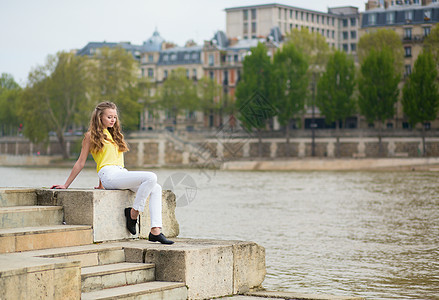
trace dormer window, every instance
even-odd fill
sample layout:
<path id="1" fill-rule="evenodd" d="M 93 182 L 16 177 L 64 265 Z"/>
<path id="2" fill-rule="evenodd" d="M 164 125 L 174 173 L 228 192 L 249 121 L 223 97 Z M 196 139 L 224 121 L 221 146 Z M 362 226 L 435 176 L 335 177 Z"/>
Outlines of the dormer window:
<path id="1" fill-rule="evenodd" d="M 369 25 L 375 25 L 376 23 L 376 14 L 369 14 L 368 17 Z"/>
<path id="2" fill-rule="evenodd" d="M 164 55 L 163 56 L 163 61 L 166 61 L 164 62 L 168 61 L 168 55 L 166 54 Z"/>
<path id="3" fill-rule="evenodd" d="M 408 21 L 412 21 L 413 19 L 413 11 L 405 11 L 405 20 Z"/>
<path id="4" fill-rule="evenodd" d="M 386 20 L 387 24 L 393 24 L 395 20 L 395 14 L 394 12 L 390 12 L 386 14 Z"/>

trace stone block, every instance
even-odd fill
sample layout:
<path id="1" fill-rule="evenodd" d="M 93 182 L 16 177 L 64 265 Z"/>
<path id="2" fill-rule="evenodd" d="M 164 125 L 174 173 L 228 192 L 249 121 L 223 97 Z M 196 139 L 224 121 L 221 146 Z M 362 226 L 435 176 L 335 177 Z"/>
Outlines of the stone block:
<path id="1" fill-rule="evenodd" d="M 131 235 L 126 228 L 126 223 L 124 213 L 124 208 L 132 206 L 134 199 L 135 193 L 127 190 L 77 190 L 73 189 L 63 190 L 57 190 L 39 189 L 37 192 L 38 205 L 59 205 L 64 207 L 64 219 L 67 224 L 74 225 L 91 225 L 93 228 L 93 238 L 94 242 L 110 241 L 126 239 L 140 236 L 145 237 L 149 234 L 150 228 L 148 202 L 145 211 L 141 214 L 140 221 L 140 232 L 135 236 Z M 163 191 L 162 203 L 163 233 L 169 237 L 174 237 L 178 235 L 179 231 L 179 227 L 175 215 L 175 195 L 170 191 Z"/>
<path id="2" fill-rule="evenodd" d="M 0 207 L 0 228 L 11 228 L 28 227 L 46 225 L 57 225 L 62 224 L 63 218 L 63 214 L 62 207 L 54 206 L 17 206 L 13 207 Z"/>
<path id="3" fill-rule="evenodd" d="M 205 299 L 245 292 L 261 285 L 265 277 L 265 252 L 264 248 L 252 242 L 206 240 L 176 239 L 172 246 L 156 244 L 143 240 L 131 242 L 124 245 L 127 259 L 138 260 L 140 249 L 144 254 L 144 262 L 156 264 L 156 280 L 184 282 L 188 288 L 188 299 Z"/>
<path id="4" fill-rule="evenodd" d="M 21 254 L 11 254 L 7 255 L 0 255 L 0 289 L 2 293 L 1 299 L 79 299 L 80 295 L 80 269 L 79 262 L 64 260 L 66 259 L 51 259 L 39 258 Z"/>
<path id="5" fill-rule="evenodd" d="M 32 205 L 36 205 L 37 201 L 37 197 L 35 189 L 29 189 L 25 188 L 21 189 L 17 188 L 0 188 L 0 207 L 23 206 Z"/>

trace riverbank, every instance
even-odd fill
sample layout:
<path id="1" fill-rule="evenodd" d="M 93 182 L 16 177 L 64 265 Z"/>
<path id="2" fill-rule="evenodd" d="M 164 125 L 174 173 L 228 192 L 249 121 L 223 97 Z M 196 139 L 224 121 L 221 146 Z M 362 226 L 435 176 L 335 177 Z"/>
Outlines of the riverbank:
<path id="1" fill-rule="evenodd" d="M 225 161 L 217 167 L 222 170 L 237 171 L 364 171 L 362 170 L 374 171 L 439 171 L 439 157 L 430 157 L 428 158 L 339 158 L 303 158 L 281 159 L 243 160 L 235 160 Z M 64 160 L 58 156 L 52 156 L 0 155 L 0 166 L 17 167 L 36 167 L 59 168 L 71 168 L 76 160 Z M 140 167 L 127 162 L 126 167 L 135 169 L 142 168 L 173 168 L 204 169 L 216 166 L 218 164 L 202 165 L 197 164 L 183 165 L 179 165 L 171 164 L 160 166 L 152 164 L 145 164 Z M 86 164 L 86 168 L 95 168 L 95 164 L 92 160 L 88 160 Z"/>
<path id="2" fill-rule="evenodd" d="M 351 159 L 347 158 L 339 159 L 318 159 L 306 158 L 304 159 L 280 160 L 266 160 L 244 161 L 229 161 L 224 163 L 221 168 L 222 170 L 237 171 L 362 171 L 366 170 L 401 171 L 439 171 L 439 158 L 371 158 Z"/>

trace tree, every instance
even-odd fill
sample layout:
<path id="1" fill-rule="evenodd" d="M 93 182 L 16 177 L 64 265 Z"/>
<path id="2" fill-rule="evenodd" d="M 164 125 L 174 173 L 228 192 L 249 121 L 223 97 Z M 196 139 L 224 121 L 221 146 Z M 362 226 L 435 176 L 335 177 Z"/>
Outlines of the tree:
<path id="1" fill-rule="evenodd" d="M 46 65 L 38 67 L 29 74 L 29 82 L 24 91 L 20 100 L 20 105 L 19 114 L 24 123 L 23 132 L 32 142 L 40 142 L 47 141 L 51 130 L 55 132 L 63 154 L 63 158 L 68 158 L 66 143 L 64 138 L 64 134 L 73 124 L 84 125 L 84 116 L 88 116 L 91 109 L 90 100 L 87 93 L 90 85 L 90 79 L 88 75 L 86 59 L 71 53 L 60 52 L 55 56 L 49 56 Z"/>
<path id="2" fill-rule="evenodd" d="M 308 78 L 307 74 L 308 68 L 308 63 L 303 53 L 299 51 L 293 43 L 290 42 L 285 44 L 283 48 L 275 53 L 273 61 L 273 96 L 277 110 L 278 121 L 281 125 L 286 127 L 286 155 L 289 156 L 289 131 L 292 120 L 297 117 L 304 109 L 305 101 L 307 96 Z"/>
<path id="3" fill-rule="evenodd" d="M 169 112 L 172 118 L 174 118 L 174 124 L 176 127 L 178 116 L 184 111 L 194 111 L 198 108 L 199 102 L 195 86 L 192 80 L 189 79 L 186 74 L 186 70 L 182 68 L 175 69 L 166 80 L 160 90 L 159 103 L 164 110 Z"/>
<path id="4" fill-rule="evenodd" d="M 438 71 L 439 69 L 439 24 L 436 24 L 431 31 L 429 35 L 425 38 L 424 43 L 424 48 L 429 51 L 430 51 L 436 64 L 436 67 Z"/>
<path id="5" fill-rule="evenodd" d="M 214 117 L 215 113 L 219 112 L 222 108 L 223 102 L 222 104 L 221 86 L 212 79 L 207 77 L 203 77 L 202 79 L 198 81 L 197 86 L 197 92 L 198 92 L 200 108 L 203 112 L 205 116 L 208 116 L 209 120 L 209 127 L 213 127 L 213 120 L 210 119 Z"/>
<path id="6" fill-rule="evenodd" d="M 95 102 L 107 101 L 111 101 L 117 104 L 121 120 L 124 130 L 136 130 L 139 126 L 142 106 L 139 101 L 142 96 L 139 90 L 137 75 L 138 75 L 138 64 L 129 52 L 120 47 L 112 48 L 105 47 L 95 54 L 92 59 L 94 63 L 94 67 L 91 71 L 94 76 L 93 80 L 94 84 L 94 96 Z"/>
<path id="7" fill-rule="evenodd" d="M 368 122 L 372 123 L 375 121 L 379 121 L 379 139 L 380 155 L 382 154 L 381 131 L 381 125 L 385 120 L 394 117 L 395 105 L 397 101 L 399 92 L 398 88 L 398 84 L 400 80 L 400 74 L 395 70 L 394 58 L 390 48 L 384 48 L 378 51 L 372 49 L 364 60 L 361 66 L 361 75 L 359 79 L 359 107 L 361 112 L 366 118 Z"/>
<path id="8" fill-rule="evenodd" d="M 242 122 L 243 126 L 248 130 L 256 129 L 258 133 L 259 143 L 258 151 L 261 158 L 262 154 L 262 130 L 266 128 L 268 120 L 276 114 L 275 108 L 272 102 L 272 98 L 270 94 L 272 66 L 270 58 L 267 53 L 267 49 L 264 44 L 258 43 L 257 47 L 251 48 L 251 54 L 245 57 L 243 63 L 243 75 L 236 88 L 236 106 L 239 113 L 238 119 Z"/>
<path id="9" fill-rule="evenodd" d="M 426 156 L 425 133 L 425 127 L 423 123 L 435 120 L 438 112 L 439 98 L 439 94 L 437 81 L 437 72 L 432 53 L 425 49 L 418 57 L 415 63 L 414 68 L 403 88 L 403 97 L 402 102 L 404 112 L 412 126 L 414 127 L 420 122 L 422 126 L 423 155 Z"/>
<path id="10" fill-rule="evenodd" d="M 341 51 L 336 51 L 330 56 L 325 72 L 320 79 L 317 86 L 317 105 L 324 116 L 327 123 L 336 123 L 337 152 L 337 156 L 339 156 L 339 135 L 338 133 L 340 122 L 344 122 L 346 118 L 352 115 L 355 110 L 355 103 L 352 96 L 354 91 L 355 83 L 355 69 L 353 59 L 348 57 L 346 53 Z"/>
<path id="11" fill-rule="evenodd" d="M 17 102 L 19 98 L 21 90 L 20 86 L 17 84 L 11 75 L 3 73 L 0 78 L 0 135 L 11 134 L 19 130 L 19 126 L 20 122 L 17 113 L 17 109 L 18 105 Z"/>
<path id="12" fill-rule="evenodd" d="M 404 61 L 404 50 L 402 45 L 401 38 L 394 30 L 388 29 L 378 29 L 377 31 L 366 34 L 361 37 L 359 41 L 357 49 L 357 53 L 360 63 L 364 61 L 372 50 L 376 51 L 380 51 L 388 47 L 393 55 L 393 59 L 395 66 L 396 70 L 400 73 L 402 73 Z"/>

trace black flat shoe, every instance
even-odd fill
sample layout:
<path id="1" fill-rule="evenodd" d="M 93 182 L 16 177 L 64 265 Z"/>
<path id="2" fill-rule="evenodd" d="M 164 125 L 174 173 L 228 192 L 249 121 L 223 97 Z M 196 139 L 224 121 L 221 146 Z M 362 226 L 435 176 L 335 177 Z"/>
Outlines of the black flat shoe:
<path id="1" fill-rule="evenodd" d="M 161 233 L 158 235 L 154 235 L 151 233 L 149 233 L 149 241 L 155 242 L 159 242 L 163 244 L 173 244 L 174 242 L 170 240 L 169 240 Z"/>
<path id="2" fill-rule="evenodd" d="M 127 207 L 129 208 L 125 208 L 124 212 L 126 219 L 126 226 L 129 232 L 133 235 L 137 234 L 136 233 L 136 229 L 137 219 L 135 220 L 134 221 L 131 217 L 131 207 Z"/>

